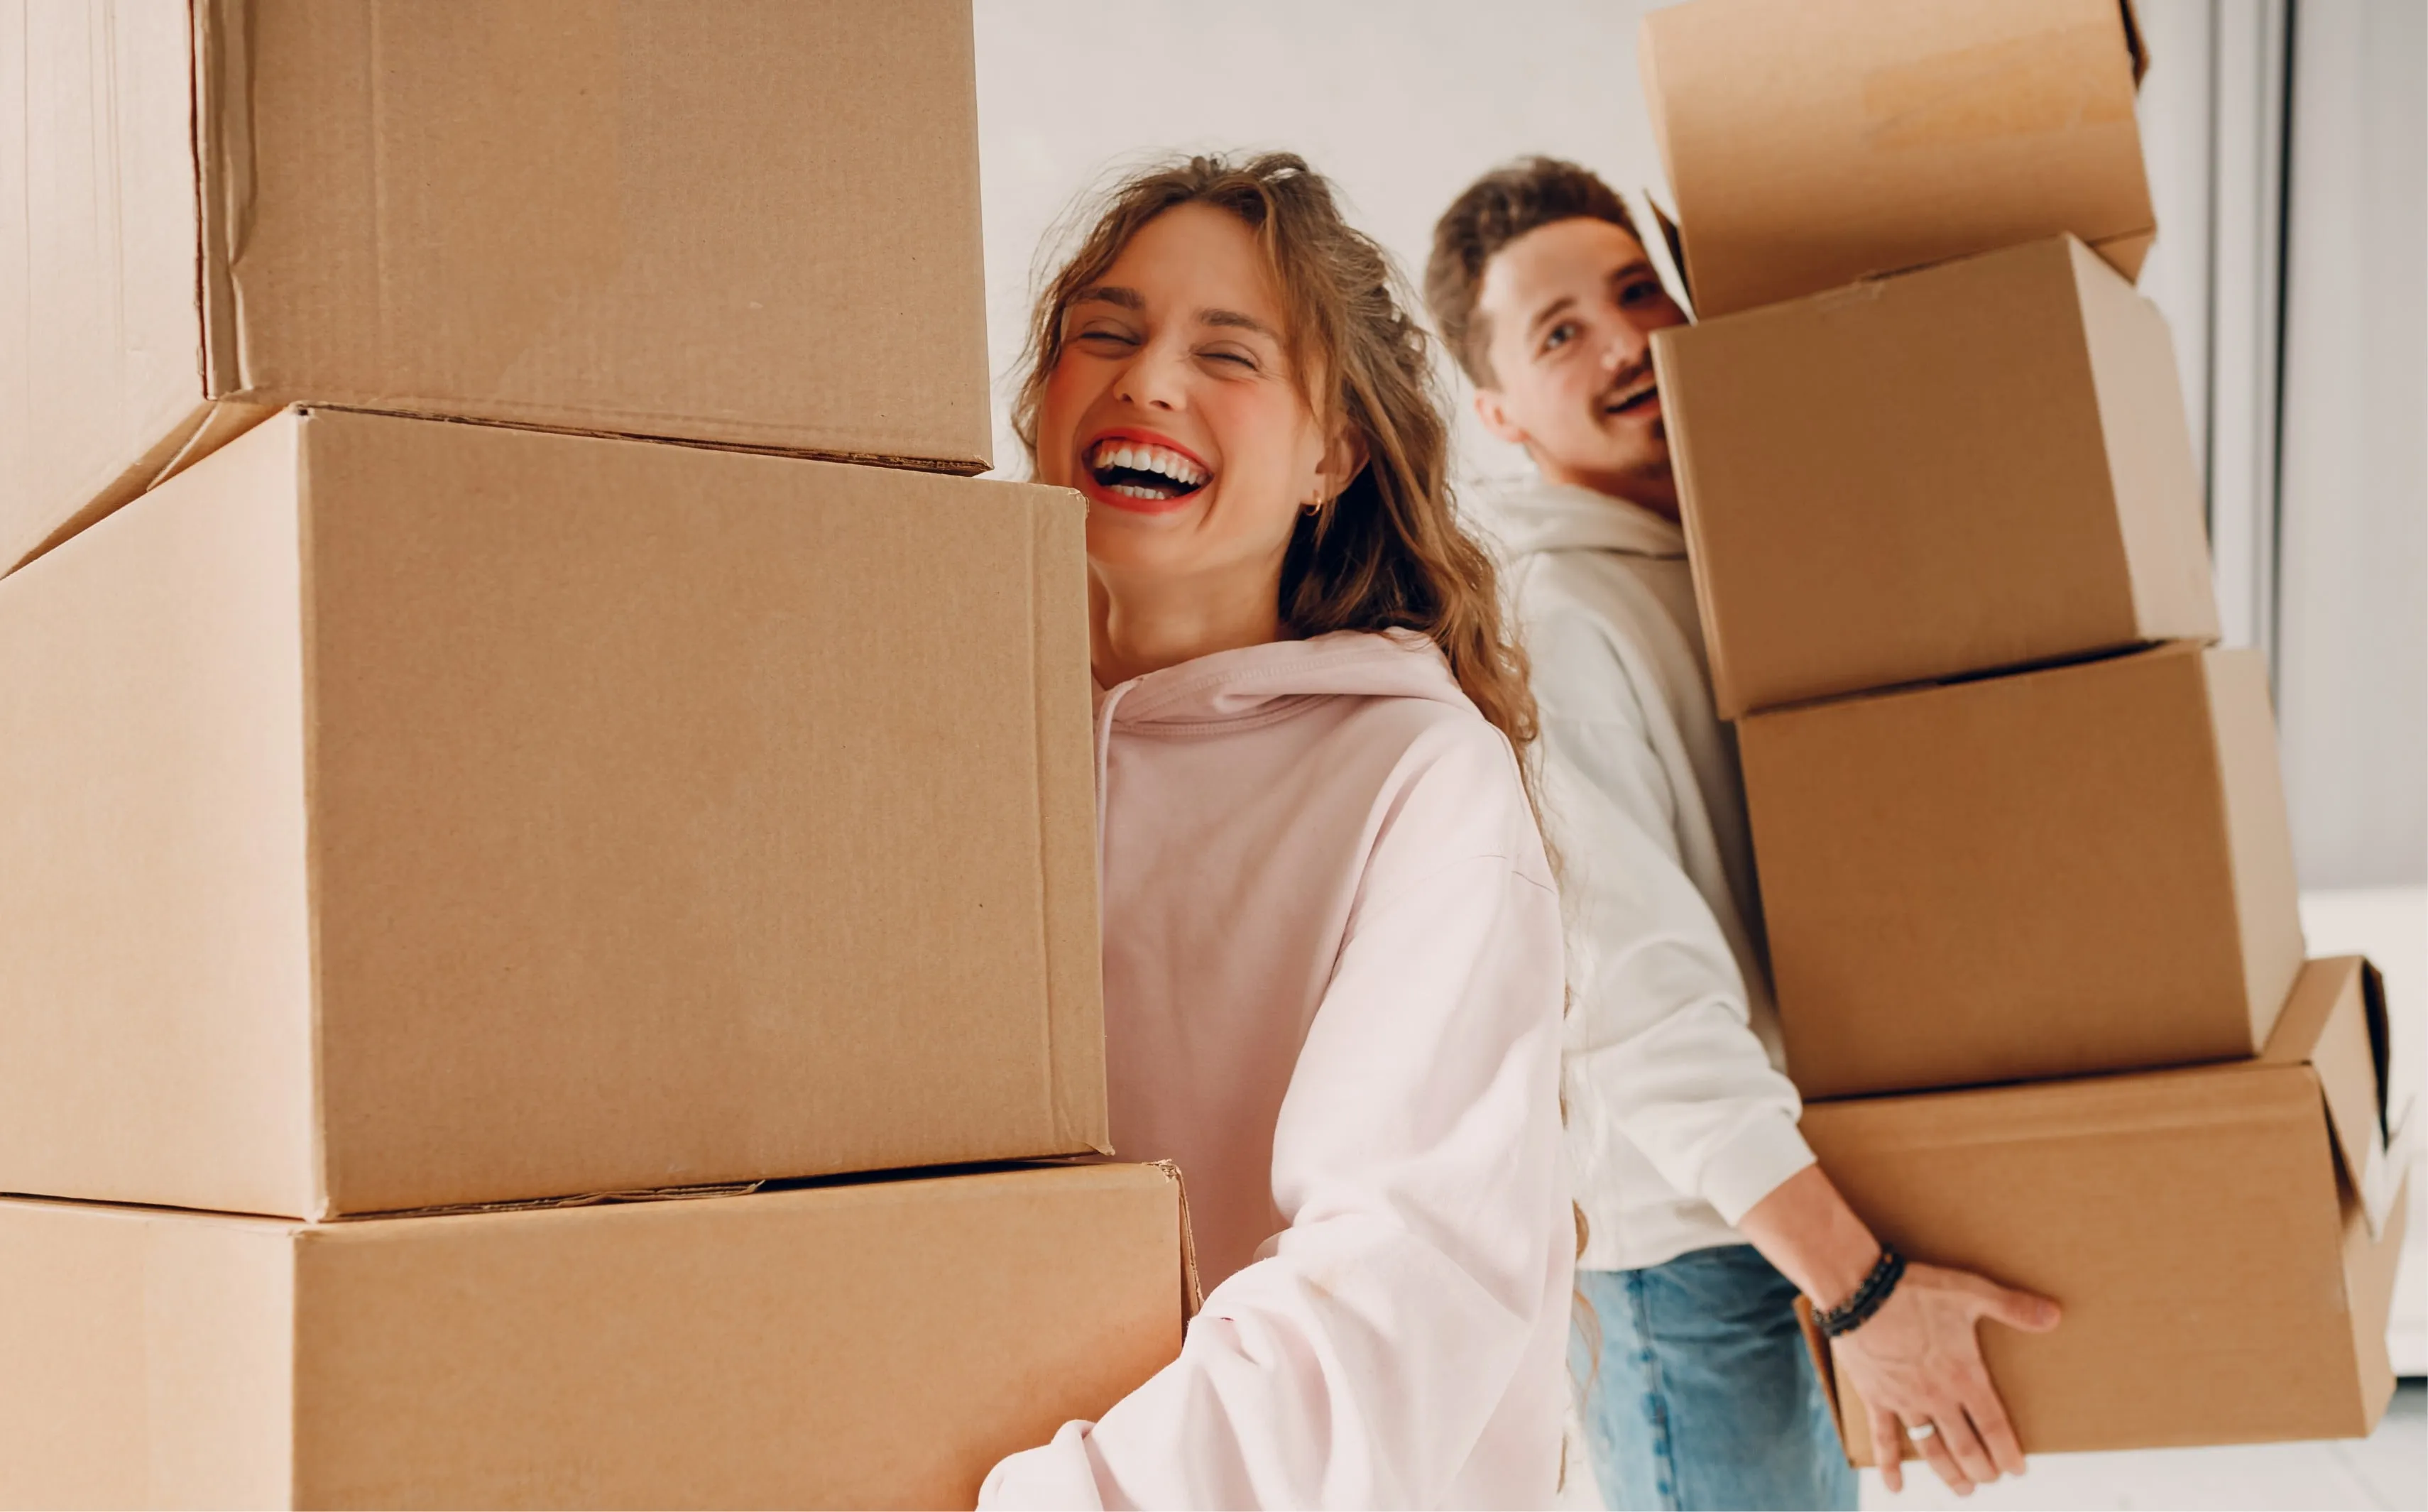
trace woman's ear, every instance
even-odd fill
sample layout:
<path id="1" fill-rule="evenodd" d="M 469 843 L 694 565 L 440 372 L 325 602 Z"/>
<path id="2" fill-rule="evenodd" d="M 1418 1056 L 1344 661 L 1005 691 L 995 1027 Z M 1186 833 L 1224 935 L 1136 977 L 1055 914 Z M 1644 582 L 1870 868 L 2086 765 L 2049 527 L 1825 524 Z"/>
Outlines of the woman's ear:
<path id="1" fill-rule="evenodd" d="M 1364 436 L 1356 427 L 1344 423 L 1334 430 L 1318 470 L 1319 497 L 1310 502 L 1320 505 L 1338 497 L 1346 489 L 1367 464 L 1370 456 Z"/>

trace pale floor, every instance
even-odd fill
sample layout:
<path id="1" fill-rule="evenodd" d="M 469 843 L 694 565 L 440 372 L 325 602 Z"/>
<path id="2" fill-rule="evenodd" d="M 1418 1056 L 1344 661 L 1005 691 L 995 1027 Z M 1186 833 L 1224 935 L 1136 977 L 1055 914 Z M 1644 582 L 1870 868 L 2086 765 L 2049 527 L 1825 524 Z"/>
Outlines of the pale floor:
<path id="1" fill-rule="evenodd" d="M 2026 1478 L 1999 1482 L 1960 1499 L 1922 1467 L 1911 1467 L 1904 1492 L 1889 1495 L 1874 1471 L 1862 1471 L 1862 1505 L 1868 1509 L 2428 1509 L 2428 1388 L 2416 1378 L 2402 1385 L 2378 1430 L 2366 1440 L 2044 1455 L 2035 1458 Z M 1567 1509 L 1598 1507 L 1589 1469 L 1572 1456 L 1569 1482 L 1558 1505 Z"/>

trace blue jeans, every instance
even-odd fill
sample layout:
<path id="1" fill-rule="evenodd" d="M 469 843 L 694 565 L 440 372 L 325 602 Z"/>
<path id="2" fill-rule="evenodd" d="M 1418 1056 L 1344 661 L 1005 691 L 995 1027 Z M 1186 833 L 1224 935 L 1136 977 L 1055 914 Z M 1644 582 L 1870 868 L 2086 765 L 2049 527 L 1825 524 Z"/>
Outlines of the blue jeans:
<path id="1" fill-rule="evenodd" d="M 1571 1338 L 1571 1368 L 1583 1392 L 1582 1414 L 1595 1476 L 1607 1505 L 1626 1509 L 1785 1508 L 1854 1509 L 1858 1480 L 1847 1464 L 1791 1307 L 1796 1289 L 1750 1245 L 1734 1245 L 1693 1252 L 1658 1266 L 1633 1271 L 1579 1271 L 1576 1284 L 1592 1313 L 1581 1307 Z"/>

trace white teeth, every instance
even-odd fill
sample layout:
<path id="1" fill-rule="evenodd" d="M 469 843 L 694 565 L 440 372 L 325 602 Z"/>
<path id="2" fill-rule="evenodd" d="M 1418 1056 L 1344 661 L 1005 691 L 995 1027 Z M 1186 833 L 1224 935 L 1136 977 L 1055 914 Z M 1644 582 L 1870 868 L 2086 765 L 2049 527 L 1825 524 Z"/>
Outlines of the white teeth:
<path id="1" fill-rule="evenodd" d="M 1117 468 L 1131 470 L 1156 473 L 1173 480 L 1186 488 L 1193 488 L 1205 483 L 1208 474 L 1177 453 L 1164 448 L 1107 442 L 1097 447 L 1091 458 L 1091 466 L 1100 469 Z"/>

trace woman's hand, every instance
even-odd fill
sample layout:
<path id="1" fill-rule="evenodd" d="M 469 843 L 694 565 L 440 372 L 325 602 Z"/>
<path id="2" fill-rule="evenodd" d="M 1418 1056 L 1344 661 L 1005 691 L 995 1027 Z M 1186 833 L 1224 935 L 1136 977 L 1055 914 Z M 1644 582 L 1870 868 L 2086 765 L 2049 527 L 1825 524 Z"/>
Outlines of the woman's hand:
<path id="1" fill-rule="evenodd" d="M 2002 1287 L 1971 1273 L 1910 1263 L 1895 1291 L 1869 1320 L 1833 1341 L 1836 1369 L 1851 1382 L 1867 1408 L 1875 1460 L 1890 1491 L 1902 1489 L 1901 1455 L 1909 1436 L 1945 1484 L 1959 1494 L 2025 1469 L 2024 1454 L 1982 1358 L 1977 1330 L 1984 1318 L 2027 1332 L 2045 1332 L 2057 1326 L 2060 1309 L 2045 1298 Z"/>

